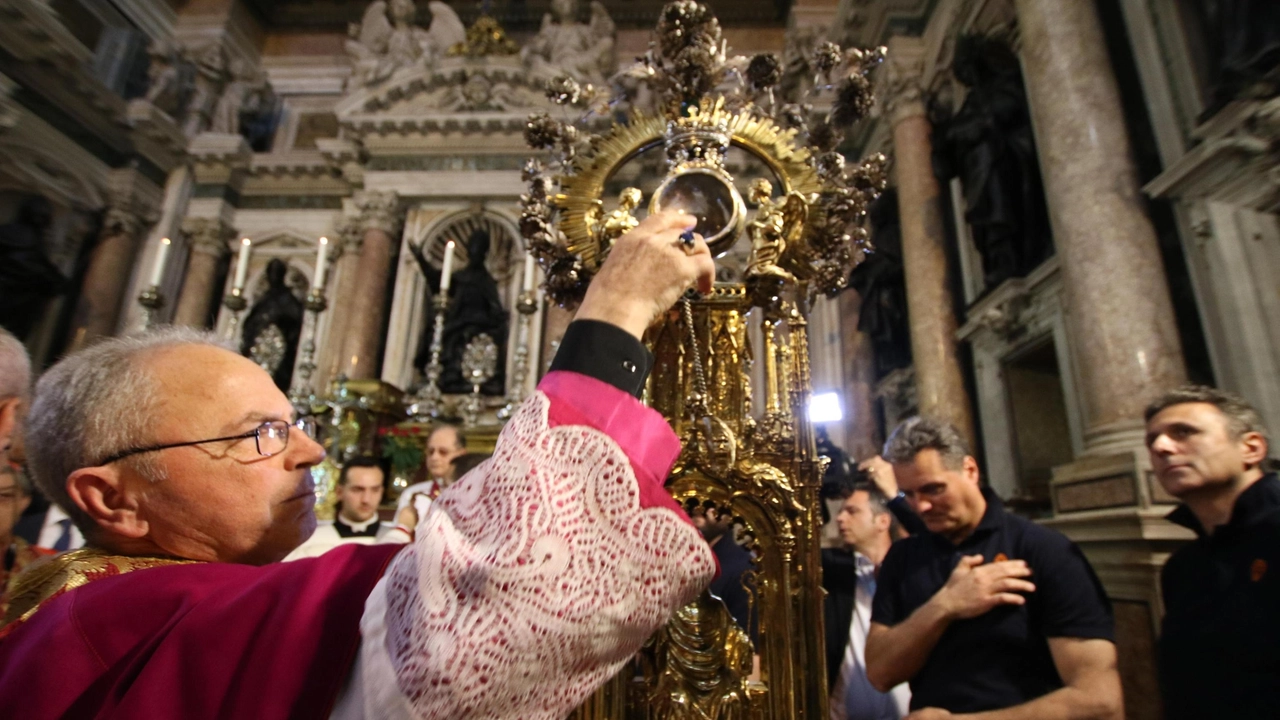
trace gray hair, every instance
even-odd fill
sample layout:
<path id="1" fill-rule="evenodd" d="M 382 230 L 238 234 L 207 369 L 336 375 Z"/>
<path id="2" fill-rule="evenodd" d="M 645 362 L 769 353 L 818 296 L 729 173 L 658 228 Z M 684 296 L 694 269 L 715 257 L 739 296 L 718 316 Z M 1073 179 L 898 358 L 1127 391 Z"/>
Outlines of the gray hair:
<path id="1" fill-rule="evenodd" d="M 1144 414 L 1144 419 L 1147 423 L 1157 414 L 1170 406 L 1189 403 L 1205 403 L 1214 405 L 1227 419 L 1228 429 L 1234 438 L 1238 438 L 1249 432 L 1258 432 L 1269 442 L 1268 432 L 1257 410 L 1240 396 L 1211 387 L 1199 385 L 1184 385 L 1161 396 L 1147 407 Z"/>
<path id="2" fill-rule="evenodd" d="M 931 449 L 938 452 L 945 467 L 950 470 L 959 470 L 963 465 L 964 458 L 971 455 L 968 445 L 961 434 L 955 426 L 944 421 L 916 416 L 903 421 L 893 432 L 884 445 L 883 457 L 891 463 L 904 463 L 911 462 L 919 452 Z"/>
<path id="3" fill-rule="evenodd" d="M 95 465 L 114 453 L 147 442 L 158 398 L 156 383 L 140 359 L 159 350 L 182 345 L 204 345 L 234 351 L 214 334 L 183 327 L 163 327 L 141 335 L 108 339 L 65 357 L 46 372 L 37 384 L 26 423 L 27 460 L 37 486 L 52 501 L 61 506 L 87 536 L 97 529 L 93 522 L 70 498 L 66 490 L 66 480 L 73 471 Z M 163 473 L 151 455 L 145 454 L 125 459 L 151 481 L 163 480 Z"/>
<path id="4" fill-rule="evenodd" d="M 8 400 L 15 397 L 25 399 L 29 394 L 31 378 L 31 362 L 25 347 L 13 334 L 0 327 L 0 401 Z"/>

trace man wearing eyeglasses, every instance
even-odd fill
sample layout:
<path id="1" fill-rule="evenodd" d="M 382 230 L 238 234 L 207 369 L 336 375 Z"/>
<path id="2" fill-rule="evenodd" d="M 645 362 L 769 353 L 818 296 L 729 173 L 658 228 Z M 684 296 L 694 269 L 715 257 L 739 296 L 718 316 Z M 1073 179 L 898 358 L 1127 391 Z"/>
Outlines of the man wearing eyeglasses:
<path id="1" fill-rule="evenodd" d="M 658 213 L 618 240 L 588 290 L 547 377 L 506 426 L 486 468 L 449 487 L 415 526 L 416 538 L 408 545 L 344 545 L 320 557 L 277 564 L 316 528 L 311 467 L 325 458 L 308 419 L 299 417 L 265 371 L 206 336 L 176 329 L 135 339 L 110 339 L 63 359 L 40 379 L 28 426 L 30 464 L 41 487 L 67 508 L 89 543 L 20 578 L 0 640 L 0 708 L 21 708 L 21 717 L 274 718 L 562 718 L 619 669 L 657 627 L 704 588 L 714 572 L 714 559 L 687 517 L 661 486 L 681 447 L 662 417 L 637 401 L 652 361 L 638 338 L 692 284 L 708 292 L 715 272 L 705 241 L 683 239 L 694 219 Z"/>

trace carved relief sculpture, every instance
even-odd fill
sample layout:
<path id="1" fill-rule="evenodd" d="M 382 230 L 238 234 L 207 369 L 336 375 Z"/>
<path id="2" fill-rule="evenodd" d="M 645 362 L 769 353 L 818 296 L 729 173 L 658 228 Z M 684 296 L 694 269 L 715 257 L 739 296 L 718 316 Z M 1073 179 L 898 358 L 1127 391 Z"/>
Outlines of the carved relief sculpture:
<path id="1" fill-rule="evenodd" d="M 215 105 L 218 101 L 229 78 L 227 54 L 220 43 L 216 42 L 206 46 L 195 54 L 195 69 L 190 99 L 185 108 L 183 124 L 185 134 L 189 137 L 193 137 L 209 127 Z"/>
<path id="2" fill-rule="evenodd" d="M 616 63 L 614 52 L 616 27 L 603 4 L 597 1 L 591 3 L 591 18 L 589 23 L 577 22 L 579 7 L 577 0 L 552 0 L 552 12 L 544 15 L 540 31 L 521 51 L 521 59 L 532 73 L 548 77 L 564 73 L 580 81 L 600 84 L 613 73 Z"/>
<path id="3" fill-rule="evenodd" d="M 437 0 L 427 3 L 433 19 L 428 30 L 415 26 L 417 10 L 414 0 L 376 0 L 367 7 L 360 23 L 349 26 L 345 48 L 352 62 L 354 72 L 348 83 L 348 90 L 379 84 L 402 68 L 428 66 L 456 45 L 466 41 L 466 29 L 457 15 L 446 3 Z"/>

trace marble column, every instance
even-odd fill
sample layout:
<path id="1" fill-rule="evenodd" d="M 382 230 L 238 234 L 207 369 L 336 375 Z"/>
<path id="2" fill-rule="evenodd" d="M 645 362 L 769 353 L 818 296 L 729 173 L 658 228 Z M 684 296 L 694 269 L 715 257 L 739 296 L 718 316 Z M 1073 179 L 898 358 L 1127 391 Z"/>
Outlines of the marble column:
<path id="1" fill-rule="evenodd" d="M 351 379 L 376 378 L 380 369 L 379 355 L 385 330 L 389 277 L 396 252 L 395 239 L 399 237 L 403 218 L 397 194 L 389 192 L 360 192 L 352 199 L 357 211 L 356 226 L 361 233 L 359 261 L 356 266 L 354 287 L 349 299 L 339 299 L 338 302 L 349 302 L 350 308 L 339 357 L 340 372 Z"/>
<path id="2" fill-rule="evenodd" d="M 845 435 L 843 447 L 852 458 L 862 460 L 881 452 L 883 440 L 879 433 L 874 404 L 875 372 L 875 357 L 871 337 L 857 329 L 863 298 L 855 291 L 851 289 L 841 292 L 837 299 L 841 323 L 840 334 L 840 352 L 842 359 L 842 395 L 846 400 Z"/>
<path id="3" fill-rule="evenodd" d="M 335 298 L 352 298 L 357 286 L 357 273 L 363 241 L 363 230 L 355 224 L 355 218 L 348 218 L 341 221 L 335 234 L 341 238 L 341 244 L 334 259 L 329 282 L 332 288 L 328 295 L 330 300 L 327 312 L 330 316 L 327 334 L 321 352 L 320 368 L 315 379 L 315 388 L 320 389 L 327 388 L 329 383 L 345 370 L 342 361 L 342 355 L 345 349 L 345 339 L 351 311 L 349 303 L 336 302 Z"/>
<path id="4" fill-rule="evenodd" d="M 1070 336 L 1078 372 L 1087 454 L 1099 454 L 1141 443 L 1143 408 L 1154 396 L 1185 381 L 1185 368 L 1169 292 L 1156 237 L 1142 198 L 1116 82 L 1094 3 L 1053 0 L 1016 0 L 1025 78 L 1055 243 L 1062 266 Z"/>
<path id="5" fill-rule="evenodd" d="M 233 229 L 217 218 L 187 218 L 182 225 L 182 230 L 188 241 L 188 259 L 186 271 L 174 312 L 173 324 L 207 329 L 217 290 L 215 285 L 221 260 L 229 253 L 227 243 L 234 235 Z"/>
<path id="6" fill-rule="evenodd" d="M 931 125 L 927 118 L 920 85 L 922 49 L 918 39 L 892 38 L 885 68 L 884 109 L 891 121 L 895 172 L 897 183 L 908 310 L 919 414 L 952 422 L 972 444 L 975 438 L 971 405 L 957 358 L 957 327 L 946 250 L 947 237 L 942 215 L 941 190 L 932 168 Z"/>
<path id="7" fill-rule="evenodd" d="M 148 222 L 134 207 L 113 206 L 106 211 L 98 241 L 92 251 L 73 318 L 68 351 L 74 351 L 99 338 L 114 335 L 137 252 L 140 236 Z"/>

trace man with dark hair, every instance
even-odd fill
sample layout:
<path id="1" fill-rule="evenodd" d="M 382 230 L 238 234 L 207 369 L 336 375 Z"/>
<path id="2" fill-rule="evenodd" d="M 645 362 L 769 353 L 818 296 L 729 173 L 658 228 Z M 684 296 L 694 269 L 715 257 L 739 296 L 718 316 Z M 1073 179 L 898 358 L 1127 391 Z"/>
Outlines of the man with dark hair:
<path id="1" fill-rule="evenodd" d="M 1166 491 L 1183 502 L 1167 518 L 1194 531 L 1198 539 L 1175 552 L 1162 570 L 1162 585 L 1165 610 L 1159 654 L 1161 683 L 1166 717 L 1172 720 L 1214 717 L 1256 719 L 1280 717 L 1280 573 L 1280 479 L 1267 468 L 1268 434 L 1256 410 L 1241 398 L 1209 387 L 1188 386 L 1166 394 L 1146 409 L 1146 442 L 1155 476 Z"/>
<path id="2" fill-rule="evenodd" d="M 337 546 L 348 543 L 371 544 L 377 542 L 407 543 L 412 537 L 412 528 L 379 522 L 378 509 L 383 495 L 385 474 L 379 462 L 374 457 L 360 456 L 350 460 L 341 469 L 337 483 L 338 498 L 333 521 L 317 521 L 317 528 L 310 538 L 287 556 L 289 560 L 320 555 Z"/>
<path id="3" fill-rule="evenodd" d="M 722 600 L 730 614 L 742 630 L 747 633 L 758 654 L 758 621 L 751 604 L 751 597 L 755 592 L 750 572 L 754 564 L 750 553 L 736 542 L 733 536 L 733 519 L 731 514 L 722 512 L 714 506 L 688 508 L 688 513 L 693 523 L 711 548 L 720 571 L 709 587 L 711 593 Z"/>
<path id="4" fill-rule="evenodd" d="M 1005 512 L 998 496 L 980 485 L 978 465 L 957 430 L 947 423 L 916 417 L 903 422 L 886 441 L 884 456 L 891 463 L 900 491 L 928 529 L 892 545 L 880 570 L 866 649 L 867 677 L 881 691 L 910 680 L 912 720 L 950 717 L 952 713 L 981 713 L 992 720 L 1061 718 L 1117 720 L 1124 716 L 1111 610 L 1103 589 L 1080 550 L 1061 534 Z"/>
<path id="5" fill-rule="evenodd" d="M 865 480 L 846 479 L 839 484 L 835 495 L 843 500 L 836 517 L 842 545 L 822 550 L 824 588 L 827 592 L 824 610 L 825 618 L 828 686 L 831 690 L 830 720 L 897 720 L 906 713 L 910 703 L 910 693 L 904 682 L 886 694 L 871 686 L 866 677 L 865 649 L 878 570 L 894 539 L 896 522 L 887 507 L 887 499 L 875 485 Z"/>

